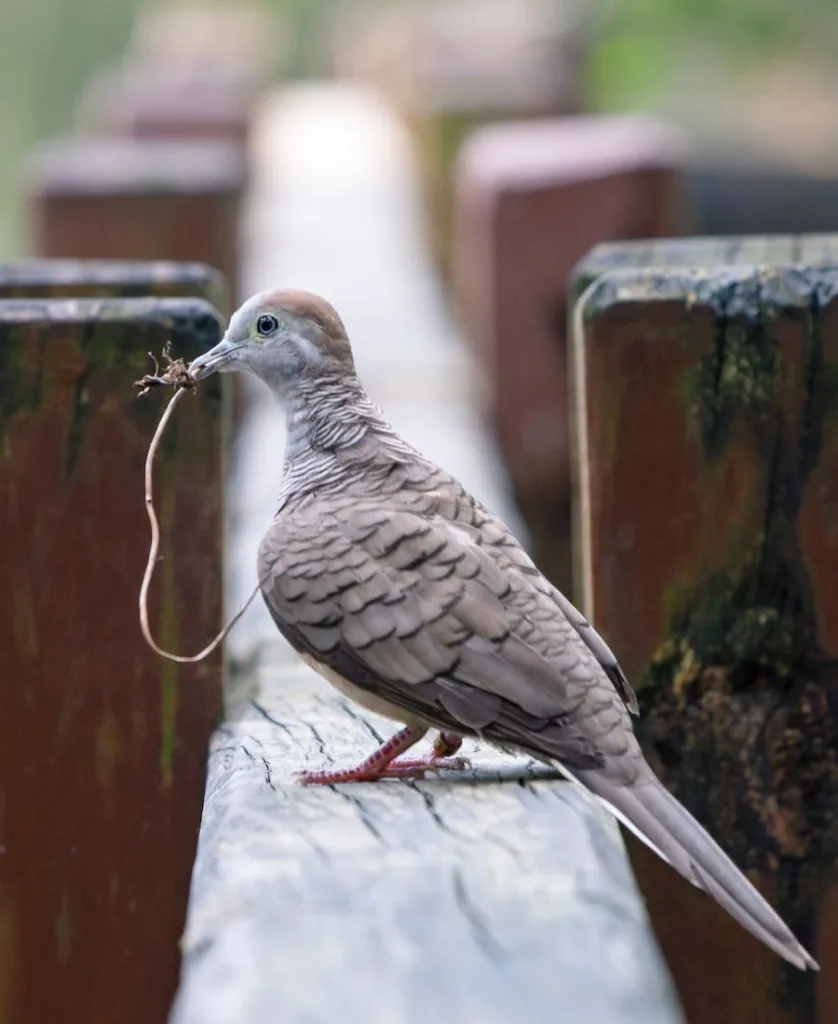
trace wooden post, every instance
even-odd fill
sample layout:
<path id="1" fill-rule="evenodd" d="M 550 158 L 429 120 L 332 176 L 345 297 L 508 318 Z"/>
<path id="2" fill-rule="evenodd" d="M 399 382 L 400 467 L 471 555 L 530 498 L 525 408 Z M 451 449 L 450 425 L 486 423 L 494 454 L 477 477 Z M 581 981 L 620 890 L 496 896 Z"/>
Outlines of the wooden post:
<path id="1" fill-rule="evenodd" d="M 32 157 L 28 177 L 34 254 L 41 257 L 108 259 L 197 261 L 221 270 L 236 296 L 238 284 L 238 251 L 239 209 L 245 171 L 235 144 L 209 141 L 173 142 L 100 139 L 76 139 L 50 144 Z"/>
<path id="2" fill-rule="evenodd" d="M 838 891 L 836 873 L 838 802 L 838 587 L 838 236 L 805 238 L 703 240 L 602 250 L 576 272 L 579 285 L 589 282 L 575 310 L 573 338 L 577 536 L 583 604 L 638 688 L 641 710 L 638 732 L 653 766 L 769 898 L 824 967 L 820 975 L 798 973 L 751 939 L 707 898 L 637 847 L 633 859 L 690 1024 L 724 1021 L 819 1024 L 838 1020 L 838 992 L 831 969 L 838 958 Z"/>
<path id="3" fill-rule="evenodd" d="M 594 243 L 607 239 L 677 234 L 683 222 L 680 200 L 680 140 L 669 126 L 643 118 L 630 117 L 557 119 L 489 127 L 476 132 L 464 146 L 457 165 L 455 219 L 452 240 L 456 304 L 468 337 L 488 377 L 491 410 L 501 450 L 509 469 L 514 494 L 529 529 L 534 554 L 541 568 L 566 592 L 572 587 L 566 360 L 566 289 L 571 269 Z"/>
<path id="4" fill-rule="evenodd" d="M 116 260 L 27 259 L 0 264 L 0 299 L 22 298 L 139 297 L 192 297 L 205 299 L 223 315 L 230 311 L 227 283 L 218 271 L 204 264 L 165 262 L 136 262 Z"/>
<path id="5" fill-rule="evenodd" d="M 221 710 L 221 658 L 217 655 L 194 667 L 163 662 L 146 647 L 138 626 L 137 594 L 148 550 L 149 530 L 143 502 L 143 465 L 150 438 L 168 395 L 133 396 L 132 381 L 148 370 L 148 356 L 170 340 L 175 353 L 190 359 L 218 341 L 221 326 L 213 307 L 197 299 L 60 299 L 0 300 L 0 565 L 0 687 L 5 725 L 0 760 L 0 1015 L 3 1021 L 163 1023 L 177 982 L 178 951 L 202 802 L 208 738 Z M 198 651 L 218 629 L 221 617 L 222 499 L 220 390 L 210 381 L 180 406 L 160 451 L 156 482 L 164 545 L 149 615 L 158 639 L 178 652 Z"/>

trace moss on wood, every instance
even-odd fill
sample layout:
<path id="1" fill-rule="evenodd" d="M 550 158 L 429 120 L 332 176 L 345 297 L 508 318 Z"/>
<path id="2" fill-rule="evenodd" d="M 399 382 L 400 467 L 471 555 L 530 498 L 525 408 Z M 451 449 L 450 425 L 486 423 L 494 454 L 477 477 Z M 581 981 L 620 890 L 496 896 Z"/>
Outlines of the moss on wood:
<path id="1" fill-rule="evenodd" d="M 837 368 L 824 363 L 820 297 L 813 288 L 806 307 L 785 308 L 756 296 L 756 315 L 747 316 L 733 293 L 717 310 L 716 345 L 689 370 L 683 386 L 688 417 L 696 420 L 707 464 L 719 458 L 736 435 L 760 463 L 765 490 L 759 501 L 763 520 L 739 538 L 726 565 L 668 596 L 668 635 L 656 650 L 640 687 L 643 716 L 637 729 L 646 751 L 673 791 L 702 819 L 739 864 L 767 880 L 779 909 L 806 943 L 813 943 L 820 899 L 834 881 L 838 834 L 838 665 L 825 657 L 819 643 L 816 609 L 798 534 L 798 517 L 809 475 L 818 462 L 823 439 L 838 409 Z M 796 982 L 791 1000 L 801 1020 L 814 1020 L 814 988 Z M 777 324 L 791 317 L 804 339 L 799 347 L 781 345 Z M 800 403 L 789 402 L 791 387 L 801 387 Z"/>

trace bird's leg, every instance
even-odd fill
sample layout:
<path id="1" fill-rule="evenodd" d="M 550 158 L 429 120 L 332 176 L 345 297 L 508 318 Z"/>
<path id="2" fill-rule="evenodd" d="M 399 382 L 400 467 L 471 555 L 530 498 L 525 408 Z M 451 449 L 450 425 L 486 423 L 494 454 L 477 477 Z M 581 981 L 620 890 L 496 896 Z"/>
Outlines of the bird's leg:
<path id="1" fill-rule="evenodd" d="M 451 770 L 461 771 L 469 767 L 470 763 L 467 758 L 454 756 L 462 745 L 463 740 L 461 736 L 451 731 L 440 731 L 434 739 L 432 754 L 422 758 L 397 760 L 388 765 L 386 777 L 401 777 L 421 775 L 428 770 L 438 771 Z"/>
<path id="2" fill-rule="evenodd" d="M 297 777 L 299 782 L 304 785 L 321 784 L 330 784 L 357 781 L 373 781 L 379 779 L 394 759 L 414 746 L 424 735 L 426 730 L 421 728 L 405 727 L 388 740 L 361 763 L 352 768 L 331 770 L 301 771 Z"/>
<path id="3" fill-rule="evenodd" d="M 454 733 L 440 732 L 435 740 L 433 753 L 426 758 L 403 761 L 395 761 L 397 757 L 411 748 L 424 736 L 426 730 L 415 727 L 406 727 L 394 735 L 372 754 L 357 766 L 345 769 L 302 771 L 296 777 L 301 785 L 318 785 L 365 781 L 375 781 L 385 778 L 400 778 L 422 776 L 427 770 L 464 769 L 468 763 L 465 759 L 448 757 L 459 749 L 463 739 Z"/>

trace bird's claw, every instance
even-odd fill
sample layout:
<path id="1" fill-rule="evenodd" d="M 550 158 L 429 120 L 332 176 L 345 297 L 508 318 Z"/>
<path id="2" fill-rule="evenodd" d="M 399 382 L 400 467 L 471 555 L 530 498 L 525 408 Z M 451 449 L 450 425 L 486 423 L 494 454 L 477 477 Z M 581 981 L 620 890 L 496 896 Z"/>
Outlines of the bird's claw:
<path id="1" fill-rule="evenodd" d="M 468 758 L 459 756 L 453 757 L 440 757 L 433 756 L 422 759 L 398 760 L 390 764 L 382 773 L 381 778 L 422 778 L 429 772 L 464 771 L 471 768 L 471 763 Z"/>
<path id="2" fill-rule="evenodd" d="M 471 761 L 465 757 L 430 757 L 417 759 L 395 760 L 378 772 L 372 772 L 359 766 L 355 768 L 328 770 L 302 770 L 295 773 L 294 780 L 300 786 L 322 785 L 332 785 L 353 782 L 376 782 L 384 779 L 403 778 L 423 778 L 429 772 L 464 771 L 471 768 Z"/>

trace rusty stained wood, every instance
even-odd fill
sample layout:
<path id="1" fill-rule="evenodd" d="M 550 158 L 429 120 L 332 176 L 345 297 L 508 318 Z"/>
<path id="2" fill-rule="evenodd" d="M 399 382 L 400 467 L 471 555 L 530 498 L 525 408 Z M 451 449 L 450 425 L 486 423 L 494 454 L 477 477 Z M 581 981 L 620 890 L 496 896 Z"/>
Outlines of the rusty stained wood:
<path id="1" fill-rule="evenodd" d="M 838 774 L 834 750 L 838 749 L 838 529 L 838 238 L 720 239 L 609 247 L 579 268 L 576 279 L 590 282 L 576 309 L 573 353 L 576 450 L 577 542 L 585 609 L 617 653 L 640 696 L 641 716 L 636 728 L 653 767 L 774 904 L 825 969 L 818 975 L 800 974 L 760 947 L 711 903 L 638 848 L 631 855 L 690 1022 L 757 1020 L 766 1024 L 827 1024 L 838 1017 L 838 993 L 833 974 L 838 923 Z"/>
<path id="2" fill-rule="evenodd" d="M 396 728 L 393 723 L 341 702 L 324 684 L 307 689 L 308 669 L 294 667 L 261 703 L 249 704 L 215 733 L 184 948 L 184 971 L 170 1024 L 238 1024 L 241 1020 L 288 1024 L 340 1020 L 348 1024 L 410 1024 L 445 1018 L 464 1024 L 563 1020 L 593 1024 L 674 1024 L 681 1019 L 628 865 L 617 827 L 605 812 L 550 771 L 467 744 L 475 770 L 449 779 L 304 788 L 292 781 L 295 769 L 356 762 Z"/>
<path id="3" fill-rule="evenodd" d="M 138 626 L 137 595 L 148 549 L 149 530 L 143 503 L 143 460 L 166 397 L 135 398 L 131 382 L 148 368 L 147 351 L 159 351 L 170 338 L 175 353 L 190 359 L 217 341 L 221 328 L 213 307 L 197 299 L 62 299 L 0 301 L 0 642 L 0 687 L 5 732 L 0 752 L 0 1021 L 147 1024 L 165 1019 L 177 981 L 178 952 L 204 789 L 207 742 L 221 710 L 221 658 L 214 657 L 195 667 L 165 664 L 146 647 Z M 200 649 L 218 628 L 221 616 L 222 463 L 219 385 L 211 383 L 182 404 L 161 447 L 157 471 L 157 503 L 164 543 L 149 615 L 162 643 L 187 652 Z"/>

